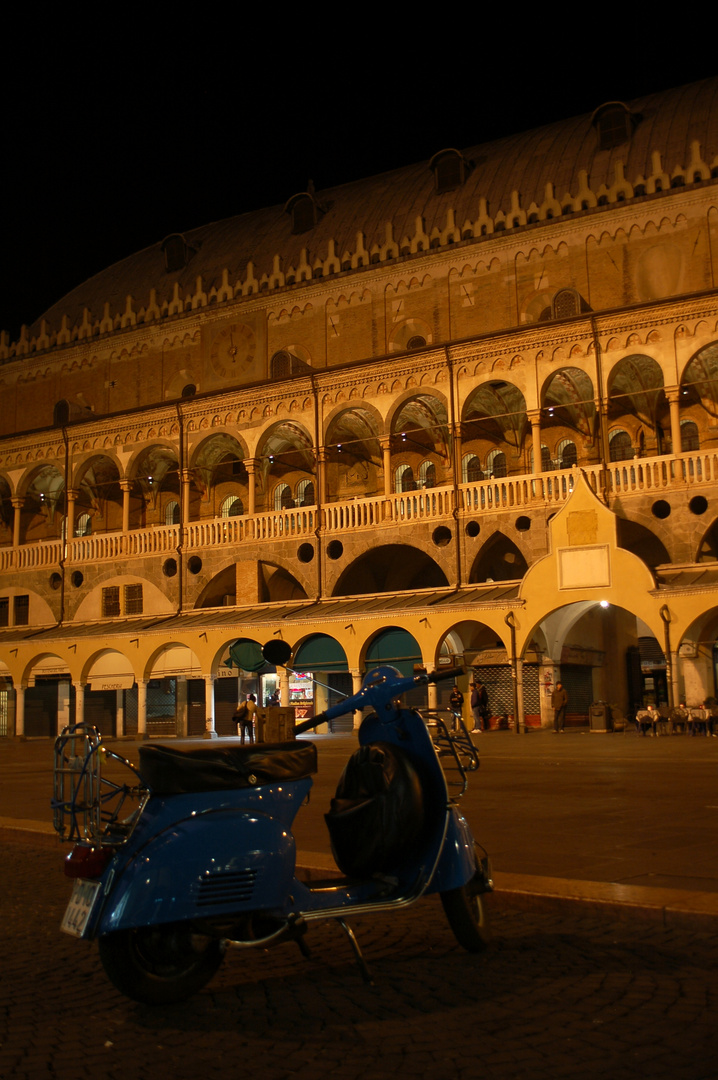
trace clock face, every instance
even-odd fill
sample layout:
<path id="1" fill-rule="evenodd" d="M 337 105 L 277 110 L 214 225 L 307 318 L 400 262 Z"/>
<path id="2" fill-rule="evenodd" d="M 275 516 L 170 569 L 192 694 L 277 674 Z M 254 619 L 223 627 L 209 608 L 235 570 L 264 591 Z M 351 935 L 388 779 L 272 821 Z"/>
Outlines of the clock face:
<path id="1" fill-rule="evenodd" d="M 255 337 L 251 328 L 245 324 L 233 323 L 222 329 L 215 338 L 212 344 L 210 355 L 211 365 L 219 377 L 231 379 L 243 375 L 253 362 L 255 350 Z"/>

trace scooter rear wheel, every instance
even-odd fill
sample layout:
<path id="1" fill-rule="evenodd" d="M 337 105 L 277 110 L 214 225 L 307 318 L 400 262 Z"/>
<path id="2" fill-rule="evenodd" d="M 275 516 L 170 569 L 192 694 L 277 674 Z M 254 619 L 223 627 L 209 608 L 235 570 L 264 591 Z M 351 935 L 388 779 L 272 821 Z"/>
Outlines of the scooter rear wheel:
<path id="1" fill-rule="evenodd" d="M 440 895 L 446 916 L 456 939 L 461 946 L 469 952 L 476 953 L 483 951 L 490 942 L 490 931 L 487 911 L 483 895 L 472 891 L 470 883 L 459 888 L 443 892 Z"/>
<path id="2" fill-rule="evenodd" d="M 166 925 L 114 932 L 99 939 L 100 958 L 107 975 L 118 990 L 131 999 L 146 1004 L 155 1005 L 168 1004 L 187 999 L 209 982 L 221 964 L 223 955 L 219 940 L 195 933 L 181 925 Z"/>

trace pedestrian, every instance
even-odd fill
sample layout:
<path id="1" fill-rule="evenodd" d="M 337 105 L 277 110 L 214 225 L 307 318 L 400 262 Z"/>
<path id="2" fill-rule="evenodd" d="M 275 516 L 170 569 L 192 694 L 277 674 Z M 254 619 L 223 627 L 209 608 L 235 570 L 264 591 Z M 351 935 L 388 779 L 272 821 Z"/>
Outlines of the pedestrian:
<path id="1" fill-rule="evenodd" d="M 478 733 L 488 729 L 490 714 L 487 691 L 481 680 L 478 679 L 473 683 L 470 703 L 474 722 L 474 728 Z"/>
<path id="2" fill-rule="evenodd" d="M 461 717 L 464 701 L 464 697 L 458 686 L 454 685 L 449 700 L 450 707 L 454 720 L 454 731 L 459 730 L 459 721 Z"/>
<path id="3" fill-rule="evenodd" d="M 246 733 L 249 743 L 254 742 L 254 719 L 257 711 L 256 698 L 254 694 L 250 694 L 244 703 L 240 704 L 233 715 L 233 720 L 237 725 L 238 730 L 237 733 L 240 738 L 241 743 L 244 744 Z"/>
<path id="4" fill-rule="evenodd" d="M 558 682 L 552 693 L 551 700 L 551 704 L 554 711 L 554 729 L 555 733 L 563 733 L 564 729 L 565 717 L 568 700 L 568 694 L 562 683 Z"/>
<path id="5" fill-rule="evenodd" d="M 241 742 L 244 743 L 244 737 L 246 731 L 249 743 L 255 742 L 254 733 L 254 722 L 257 711 L 256 698 L 254 694 L 249 694 L 246 701 L 247 712 L 242 724 L 242 729 Z"/>

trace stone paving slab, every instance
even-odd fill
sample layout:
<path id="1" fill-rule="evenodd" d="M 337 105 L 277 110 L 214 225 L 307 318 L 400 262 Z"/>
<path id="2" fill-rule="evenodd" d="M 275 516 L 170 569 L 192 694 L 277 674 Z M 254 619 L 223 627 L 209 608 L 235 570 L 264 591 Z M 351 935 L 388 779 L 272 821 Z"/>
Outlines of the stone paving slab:
<path id="1" fill-rule="evenodd" d="M 0 879 L 0 972 L 0 1075 L 5 1080 L 75 1080 L 82 1075 L 97 1080 L 224 1077 L 254 1073 L 266 1080 L 395 1080 L 406 1077 L 427 1080 L 586 1080 L 715 1080 L 718 1049 L 718 933 L 683 929 L 643 920 L 614 921 L 608 912 L 586 915 L 569 909 L 551 914 L 495 905 L 493 945 L 481 956 L 468 955 L 455 943 L 437 898 L 429 898 L 403 913 L 352 920 L 376 984 L 368 987 L 360 978 L 344 935 L 333 922 L 310 928 L 311 959 L 307 961 L 291 943 L 270 951 L 231 953 L 210 985 L 186 1004 L 152 1009 L 131 1003 L 116 992 L 103 973 L 95 944 L 72 940 L 57 929 L 71 886 L 61 873 L 62 848 L 47 836 L 7 830 L 0 835 L 3 869 Z"/>

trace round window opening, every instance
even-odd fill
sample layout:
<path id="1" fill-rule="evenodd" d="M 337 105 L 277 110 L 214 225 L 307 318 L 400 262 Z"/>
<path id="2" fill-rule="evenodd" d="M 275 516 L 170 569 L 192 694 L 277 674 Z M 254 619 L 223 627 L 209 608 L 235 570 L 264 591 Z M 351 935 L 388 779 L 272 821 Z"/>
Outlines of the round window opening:
<path id="1" fill-rule="evenodd" d="M 78 570 L 73 572 L 71 576 L 71 582 L 74 587 L 79 588 L 83 584 L 84 580 L 84 576 L 82 572 Z"/>
<path id="2" fill-rule="evenodd" d="M 192 556 L 188 561 L 188 569 L 191 573 L 196 575 L 201 571 L 202 567 L 202 559 L 198 556 Z"/>
<path id="3" fill-rule="evenodd" d="M 669 517 L 671 513 L 671 505 L 665 500 L 658 500 L 652 505 L 651 509 L 653 516 L 662 520 Z"/>
<path id="4" fill-rule="evenodd" d="M 701 515 L 705 513 L 708 508 L 708 504 L 707 499 L 703 496 L 694 496 L 689 503 L 690 512 L 696 515 Z"/>
<path id="5" fill-rule="evenodd" d="M 50 586 L 53 590 L 57 590 L 60 586 L 62 582 L 62 578 L 59 573 L 55 572 L 50 577 L 49 582 Z"/>
<path id="6" fill-rule="evenodd" d="M 167 558 L 163 565 L 163 574 L 167 577 L 174 577 L 177 573 L 177 561 L 173 558 Z"/>
<path id="7" fill-rule="evenodd" d="M 432 538 L 434 544 L 438 547 L 443 547 L 448 545 L 452 538 L 451 530 L 445 526 L 439 526 L 433 531 Z"/>
<path id="8" fill-rule="evenodd" d="M 299 546 L 297 553 L 298 560 L 302 563 L 306 564 L 312 561 L 314 557 L 314 548 L 312 544 L 308 543 L 304 543 Z"/>
<path id="9" fill-rule="evenodd" d="M 530 530 L 531 526 L 531 519 L 527 516 L 523 515 L 516 519 L 515 528 L 519 531 L 526 531 Z"/>
<path id="10" fill-rule="evenodd" d="M 480 532 L 480 525 L 478 521 L 471 520 L 473 521 L 468 522 L 465 529 L 466 533 L 469 537 L 474 538 L 478 536 Z"/>
<path id="11" fill-rule="evenodd" d="M 332 540 L 327 547 L 327 554 L 330 559 L 335 560 L 339 559 L 343 554 L 343 544 L 337 540 Z"/>

